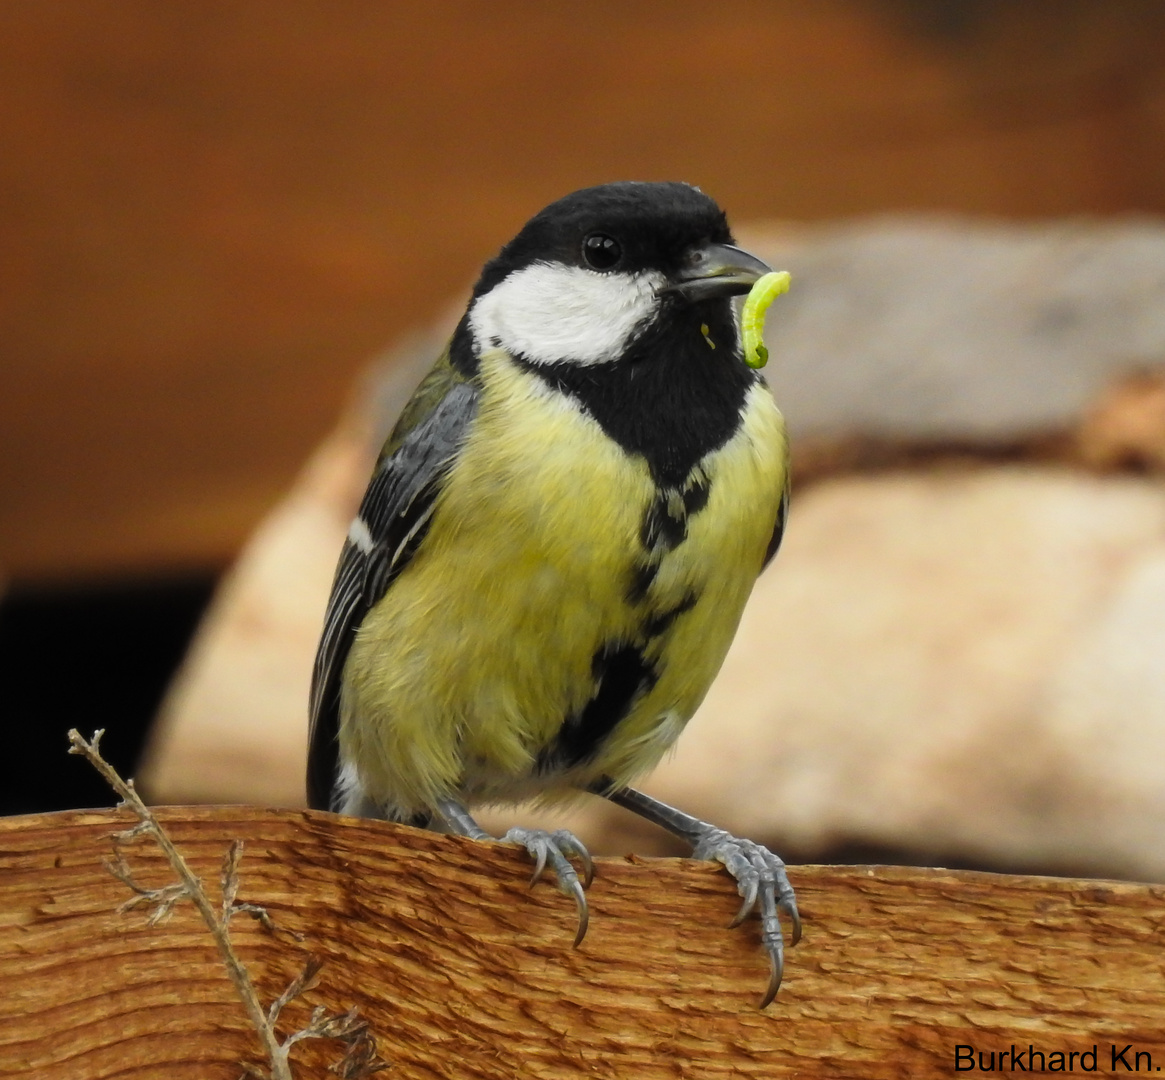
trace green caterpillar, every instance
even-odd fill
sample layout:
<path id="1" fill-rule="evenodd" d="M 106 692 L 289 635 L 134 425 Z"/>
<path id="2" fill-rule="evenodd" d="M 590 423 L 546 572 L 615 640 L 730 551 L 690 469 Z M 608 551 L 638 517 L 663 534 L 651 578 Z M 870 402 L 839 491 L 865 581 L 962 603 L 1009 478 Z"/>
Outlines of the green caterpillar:
<path id="1" fill-rule="evenodd" d="M 742 319 L 742 333 L 745 364 L 754 369 L 763 368 L 768 361 L 768 350 L 763 341 L 764 320 L 768 308 L 775 298 L 789 289 L 792 276 L 786 271 L 766 273 L 754 283 L 743 306 Z"/>

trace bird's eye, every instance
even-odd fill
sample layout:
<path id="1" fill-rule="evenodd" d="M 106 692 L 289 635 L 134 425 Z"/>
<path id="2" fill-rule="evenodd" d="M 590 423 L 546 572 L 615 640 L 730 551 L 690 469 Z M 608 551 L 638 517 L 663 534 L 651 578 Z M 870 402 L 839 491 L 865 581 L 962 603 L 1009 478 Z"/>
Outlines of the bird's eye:
<path id="1" fill-rule="evenodd" d="M 583 239 L 582 250 L 583 258 L 587 265 L 593 269 L 601 271 L 609 270 L 618 264 L 622 257 L 622 249 L 620 243 L 610 236 L 602 233 L 592 233 Z"/>

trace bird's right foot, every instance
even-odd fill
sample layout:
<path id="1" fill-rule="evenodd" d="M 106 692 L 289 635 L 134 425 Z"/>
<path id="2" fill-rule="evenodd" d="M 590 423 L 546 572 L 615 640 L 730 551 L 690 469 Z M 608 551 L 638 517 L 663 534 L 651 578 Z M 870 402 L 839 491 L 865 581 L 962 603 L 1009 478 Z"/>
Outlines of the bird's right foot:
<path id="1" fill-rule="evenodd" d="M 592 858 L 584 844 L 572 833 L 566 830 L 549 831 L 513 827 L 500 840 L 523 846 L 535 861 L 535 868 L 530 881 L 531 888 L 539 880 L 548 866 L 553 870 L 559 890 L 574 899 L 578 912 L 578 927 L 573 945 L 578 948 L 587 932 L 589 915 L 585 892 L 592 882 L 594 869 Z M 463 804 L 453 799 L 442 799 L 437 803 L 436 812 L 450 832 L 478 840 L 496 840 L 480 827 Z M 583 869 L 582 880 L 570 861 L 573 856 L 579 859 Z"/>
<path id="2" fill-rule="evenodd" d="M 589 914 L 585 891 L 592 882 L 594 869 L 591 857 L 585 846 L 573 833 L 562 829 L 549 832 L 545 830 L 513 827 L 503 836 L 503 841 L 522 845 L 535 861 L 535 868 L 530 881 L 531 888 L 539 880 L 548 866 L 553 870 L 560 891 L 574 899 L 578 912 L 578 928 L 573 944 L 577 948 L 584 938 L 588 928 Z M 582 881 L 570 860 L 572 856 L 580 858 L 584 874 Z"/>

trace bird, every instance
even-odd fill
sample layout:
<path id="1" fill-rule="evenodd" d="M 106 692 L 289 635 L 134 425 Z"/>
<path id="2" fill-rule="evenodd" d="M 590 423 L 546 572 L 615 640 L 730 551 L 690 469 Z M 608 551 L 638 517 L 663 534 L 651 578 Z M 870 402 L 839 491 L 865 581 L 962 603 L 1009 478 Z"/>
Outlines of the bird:
<path id="1" fill-rule="evenodd" d="M 767 849 L 660 802 L 631 786 L 666 755 L 705 696 L 727 653 L 755 579 L 778 551 L 788 514 L 789 458 L 785 424 L 766 381 L 744 362 L 733 303 L 771 268 L 735 244 L 725 213 L 709 195 L 687 183 L 621 181 L 575 190 L 537 212 L 482 270 L 448 344 L 407 405 L 381 451 L 339 557 L 312 676 L 307 787 L 310 806 L 524 847 L 535 863 L 532 885 L 549 865 L 559 888 L 578 905 L 577 947 L 586 933 L 593 860 L 572 832 L 518 827 L 493 838 L 472 817 L 474 807 L 596 795 L 635 813 L 690 843 L 694 857 L 722 862 L 742 899 L 732 927 L 757 910 L 771 974 L 760 1007 L 773 1001 L 785 970 L 781 913 L 791 920 L 794 945 L 802 924 L 783 860 Z"/>

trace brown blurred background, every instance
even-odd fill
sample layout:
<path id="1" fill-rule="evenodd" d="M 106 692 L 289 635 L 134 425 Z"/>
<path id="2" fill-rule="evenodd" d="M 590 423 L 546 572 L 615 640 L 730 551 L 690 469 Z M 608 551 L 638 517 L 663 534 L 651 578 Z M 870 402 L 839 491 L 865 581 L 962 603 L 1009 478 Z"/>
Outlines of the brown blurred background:
<path id="1" fill-rule="evenodd" d="M 814 221 L 883 211 L 938 209 L 1018 219 L 1165 211 L 1165 8 L 1156 0 L 854 0 L 551 4 L 530 2 L 422 4 L 291 0 L 45 3 L 0 6 L 0 576 L 10 588 L 0 615 L 0 711 L 6 730 L 44 734 L 53 764 L 43 776 L 32 767 L 1 809 L 12 811 L 87 801 L 79 771 L 66 773 L 67 794 L 48 794 L 63 726 L 136 716 L 143 729 L 215 579 L 334 422 L 360 368 L 389 341 L 434 319 L 469 285 L 478 267 L 536 208 L 578 186 L 619 178 L 692 180 L 714 195 L 736 220 Z M 118 752 L 131 764 L 136 742 L 128 731 Z"/>

